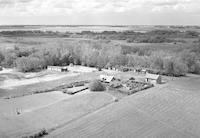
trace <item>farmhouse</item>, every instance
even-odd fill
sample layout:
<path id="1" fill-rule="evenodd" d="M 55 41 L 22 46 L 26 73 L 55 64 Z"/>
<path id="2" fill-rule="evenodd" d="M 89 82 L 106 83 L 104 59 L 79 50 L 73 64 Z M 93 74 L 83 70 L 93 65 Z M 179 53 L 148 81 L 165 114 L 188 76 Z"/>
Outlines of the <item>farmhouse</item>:
<path id="1" fill-rule="evenodd" d="M 147 73 L 146 76 L 146 80 L 145 78 L 146 82 L 149 82 L 155 84 L 161 84 L 162 83 L 162 79 L 160 75 L 153 74 Z"/>
<path id="2" fill-rule="evenodd" d="M 68 71 L 67 67 L 53 66 L 49 66 L 48 65 L 47 70 L 53 71 L 64 72 Z"/>
<path id="3" fill-rule="evenodd" d="M 102 75 L 100 75 L 100 80 L 104 82 L 110 83 L 111 81 L 115 80 L 114 76 Z"/>

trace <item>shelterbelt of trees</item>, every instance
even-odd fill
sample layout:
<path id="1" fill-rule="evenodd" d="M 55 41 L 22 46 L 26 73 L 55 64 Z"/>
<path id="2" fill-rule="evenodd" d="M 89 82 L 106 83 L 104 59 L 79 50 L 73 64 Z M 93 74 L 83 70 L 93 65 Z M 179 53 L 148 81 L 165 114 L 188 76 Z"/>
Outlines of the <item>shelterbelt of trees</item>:
<path id="1" fill-rule="evenodd" d="M 196 43 L 188 48 L 179 48 L 171 50 L 155 49 L 148 47 L 143 46 L 141 47 L 137 46 L 133 47 L 129 46 L 112 45 L 109 43 L 101 43 L 97 41 L 92 43 L 80 42 L 73 46 L 61 47 L 59 45 L 54 48 L 50 49 L 40 48 L 41 49 L 31 48 L 24 48 L 16 47 L 13 49 L 9 49 L 0 52 L 0 62 L 1 66 L 6 67 L 16 67 L 19 71 L 26 72 L 38 71 L 44 69 L 49 65 L 62 66 L 68 65 L 71 63 L 78 65 L 82 65 L 86 66 L 95 67 L 105 68 L 110 66 L 115 67 L 125 66 L 139 68 L 146 68 L 151 69 L 158 73 L 167 75 L 176 76 L 180 76 L 184 75 L 188 73 L 200 74 L 200 43 Z"/>

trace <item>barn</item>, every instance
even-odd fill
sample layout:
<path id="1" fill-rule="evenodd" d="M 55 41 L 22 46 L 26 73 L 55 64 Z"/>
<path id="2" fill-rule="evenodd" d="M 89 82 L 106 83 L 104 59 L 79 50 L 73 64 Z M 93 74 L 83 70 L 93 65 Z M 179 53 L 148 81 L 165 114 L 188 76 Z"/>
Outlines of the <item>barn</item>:
<path id="1" fill-rule="evenodd" d="M 49 66 L 48 65 L 47 70 L 53 71 L 64 72 L 68 71 L 67 67 L 53 66 Z"/>
<path id="2" fill-rule="evenodd" d="M 160 75 L 147 73 L 146 75 L 146 79 L 145 77 L 146 82 L 149 82 L 153 84 L 161 84 L 162 83 L 162 79 Z"/>

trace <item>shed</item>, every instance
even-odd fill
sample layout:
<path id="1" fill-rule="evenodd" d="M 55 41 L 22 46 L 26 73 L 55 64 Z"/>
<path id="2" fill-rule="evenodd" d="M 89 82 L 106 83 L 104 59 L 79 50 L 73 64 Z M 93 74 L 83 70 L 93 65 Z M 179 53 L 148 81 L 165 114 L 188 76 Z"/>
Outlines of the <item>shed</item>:
<path id="1" fill-rule="evenodd" d="M 146 74 L 147 72 L 147 70 L 146 69 L 142 69 L 141 72 L 142 73 Z"/>
<path id="2" fill-rule="evenodd" d="M 104 82 L 110 83 L 111 81 L 115 80 L 114 76 L 102 75 L 100 75 L 100 80 Z"/>
<path id="3" fill-rule="evenodd" d="M 65 72 L 68 71 L 67 67 L 53 66 L 48 66 L 47 69 L 48 70 L 61 72 Z"/>
<path id="4" fill-rule="evenodd" d="M 145 77 L 146 82 L 149 82 L 155 84 L 161 84 L 162 83 L 162 79 L 160 75 L 147 73 L 146 75 L 146 79 Z"/>

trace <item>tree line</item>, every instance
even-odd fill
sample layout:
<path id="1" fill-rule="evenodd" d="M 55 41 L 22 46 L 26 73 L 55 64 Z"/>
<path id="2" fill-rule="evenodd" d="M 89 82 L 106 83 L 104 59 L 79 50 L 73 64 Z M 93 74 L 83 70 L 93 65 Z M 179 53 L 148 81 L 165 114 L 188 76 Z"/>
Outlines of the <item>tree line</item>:
<path id="1" fill-rule="evenodd" d="M 23 72 L 28 72 L 39 71 L 46 68 L 48 65 L 59 66 L 64 66 L 68 65 L 72 63 L 76 65 L 81 65 L 85 66 L 102 68 L 113 67 L 120 67 L 122 66 L 138 68 L 145 68 L 150 69 L 155 72 L 166 75 L 175 76 L 180 76 L 184 75 L 189 72 L 189 73 L 200 74 L 200 48 L 199 44 L 192 46 L 189 48 L 175 53 L 162 51 L 155 51 L 155 49 L 150 49 L 146 47 L 135 47 L 135 48 L 127 46 L 115 46 L 108 43 L 97 43 L 99 42 L 92 43 L 80 42 L 73 46 L 68 46 L 64 47 L 60 46 L 56 46 L 52 49 L 38 48 L 22 48 L 16 47 L 13 49 L 6 50 L 0 52 L 0 62 L 1 66 L 6 67 L 14 67 Z"/>

